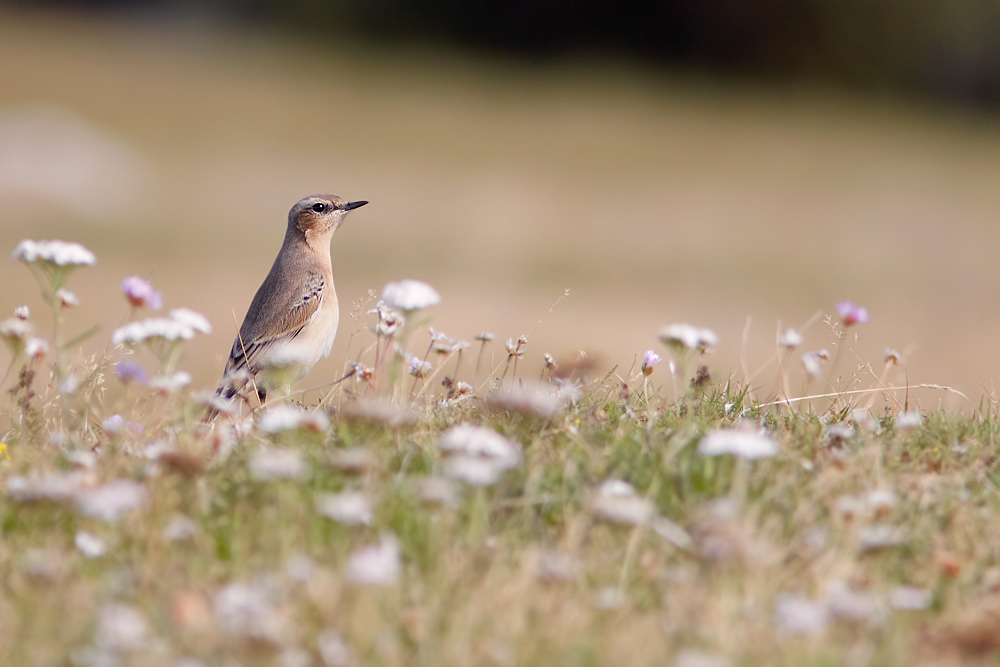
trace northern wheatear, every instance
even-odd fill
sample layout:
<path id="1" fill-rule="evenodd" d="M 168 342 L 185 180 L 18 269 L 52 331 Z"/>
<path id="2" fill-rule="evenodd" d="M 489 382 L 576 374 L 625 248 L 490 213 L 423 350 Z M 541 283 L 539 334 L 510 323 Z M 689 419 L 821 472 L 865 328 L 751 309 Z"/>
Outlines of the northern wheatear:
<path id="1" fill-rule="evenodd" d="M 331 240 L 347 213 L 368 203 L 364 201 L 348 202 L 335 195 L 314 195 L 300 200 L 290 210 L 283 244 L 267 276 L 253 299 L 234 343 L 217 393 L 228 399 L 255 390 L 261 404 L 269 393 L 288 390 L 291 384 L 305 375 L 320 359 L 329 355 L 335 338 L 339 319 L 338 299 L 334 287 L 331 259 Z"/>

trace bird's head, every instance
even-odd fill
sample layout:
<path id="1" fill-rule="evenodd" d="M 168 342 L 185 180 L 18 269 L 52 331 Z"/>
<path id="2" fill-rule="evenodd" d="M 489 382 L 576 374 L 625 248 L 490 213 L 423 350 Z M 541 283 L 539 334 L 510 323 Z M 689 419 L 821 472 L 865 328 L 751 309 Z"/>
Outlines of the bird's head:
<path id="1" fill-rule="evenodd" d="M 347 201 L 335 195 L 314 195 L 305 198 L 296 203 L 289 212 L 289 228 L 297 229 L 309 239 L 331 233 L 337 229 L 347 213 L 368 203 L 364 201 Z"/>

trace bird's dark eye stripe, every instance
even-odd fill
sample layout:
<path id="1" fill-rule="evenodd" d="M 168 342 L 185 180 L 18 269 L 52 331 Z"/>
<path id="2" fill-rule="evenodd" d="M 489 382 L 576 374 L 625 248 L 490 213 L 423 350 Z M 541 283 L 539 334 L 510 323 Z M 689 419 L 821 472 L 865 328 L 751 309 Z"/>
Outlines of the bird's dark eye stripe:
<path id="1" fill-rule="evenodd" d="M 310 208 L 316 212 L 323 212 L 327 209 L 327 205 L 322 203 L 316 203 Z"/>

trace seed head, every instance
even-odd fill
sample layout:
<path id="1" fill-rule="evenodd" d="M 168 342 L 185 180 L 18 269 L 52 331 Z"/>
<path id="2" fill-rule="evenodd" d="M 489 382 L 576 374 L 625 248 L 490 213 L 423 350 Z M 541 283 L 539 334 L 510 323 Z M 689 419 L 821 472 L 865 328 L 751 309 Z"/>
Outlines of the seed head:
<path id="1" fill-rule="evenodd" d="M 802 363 L 805 374 L 810 379 L 814 380 L 819 378 L 822 373 L 822 365 L 823 359 L 818 352 L 808 352 L 802 355 Z"/>
<path id="2" fill-rule="evenodd" d="M 208 320 L 201 314 L 187 308 L 179 308 L 170 311 L 169 318 L 175 321 L 190 327 L 193 331 L 208 334 L 212 333 L 212 327 Z"/>
<path id="3" fill-rule="evenodd" d="M 371 382 L 374 377 L 374 370 L 360 362 L 349 361 L 348 364 L 352 369 L 352 373 L 358 382 Z"/>
<path id="4" fill-rule="evenodd" d="M 383 319 L 380 320 L 378 332 L 382 335 L 387 337 L 392 335 L 401 327 L 405 324 L 405 318 L 400 314 L 394 311 L 388 311 Z"/>
<path id="5" fill-rule="evenodd" d="M 660 330 L 659 337 L 664 344 L 678 351 L 691 350 L 697 350 L 703 352 L 709 347 L 717 344 L 717 336 L 711 329 L 701 328 L 686 324 L 672 324 Z"/>
<path id="6" fill-rule="evenodd" d="M 76 294 L 63 288 L 61 288 L 56 291 L 55 295 L 62 308 L 71 308 L 79 305 L 79 299 Z"/>
<path id="7" fill-rule="evenodd" d="M 737 428 L 728 430 L 712 430 L 700 440 L 698 447 L 698 453 L 704 456 L 715 456 L 729 454 L 749 460 L 774 456 L 778 453 L 778 444 L 762 430 Z"/>
<path id="8" fill-rule="evenodd" d="M 348 558 L 345 574 L 345 579 L 349 582 L 356 585 L 385 586 L 395 583 L 399 577 L 402 569 L 401 560 L 401 552 L 398 539 L 393 534 L 384 534 L 378 544 L 357 548 Z"/>
<path id="9" fill-rule="evenodd" d="M 190 326 L 170 318 L 150 318 L 129 323 L 115 330 L 112 335 L 112 344 L 117 345 L 134 345 L 152 339 L 160 339 L 173 342 L 183 340 L 189 340 L 194 338 L 195 332 Z"/>
<path id="10" fill-rule="evenodd" d="M 799 332 L 793 328 L 789 328 L 783 334 L 779 335 L 778 342 L 779 345 L 791 351 L 803 343 L 803 337 Z"/>
<path id="11" fill-rule="evenodd" d="M 12 258 L 28 263 L 44 263 L 64 267 L 91 265 L 95 264 L 96 258 L 93 253 L 80 244 L 56 240 L 45 241 L 22 240 L 12 253 Z"/>
<path id="12" fill-rule="evenodd" d="M 904 358 L 897 350 L 887 347 L 884 353 L 884 357 L 885 363 L 890 364 L 897 365 L 902 364 L 905 360 Z"/>
<path id="13" fill-rule="evenodd" d="M 542 356 L 544 356 L 544 366 L 545 370 L 553 371 L 553 372 L 557 369 L 557 365 L 553 358 L 550 354 L 546 353 Z"/>
<path id="14" fill-rule="evenodd" d="M 508 338 L 505 344 L 508 354 L 508 361 L 514 358 L 521 359 L 524 353 L 521 347 L 528 342 L 525 337 L 521 336 L 515 344 L 514 338 Z"/>
<path id="15" fill-rule="evenodd" d="M 433 327 L 429 327 L 432 341 L 431 342 L 431 351 L 443 355 L 450 354 L 454 349 L 455 342 L 442 332 L 438 331 Z"/>
<path id="16" fill-rule="evenodd" d="M 408 373 L 417 378 L 424 378 L 428 376 L 433 368 L 431 363 L 414 356 L 410 359 Z"/>
<path id="17" fill-rule="evenodd" d="M 403 280 L 396 282 L 392 282 L 386 285 L 382 293 L 382 299 L 391 307 L 408 312 L 427 308 L 439 304 L 441 300 L 439 293 L 427 283 L 416 280 Z"/>
<path id="18" fill-rule="evenodd" d="M 25 354 L 29 357 L 36 359 L 43 357 L 47 354 L 49 349 L 48 344 L 44 339 L 33 337 L 28 339 L 25 345 Z"/>
<path id="19" fill-rule="evenodd" d="M 191 383 L 191 374 L 181 371 L 171 374 L 152 377 L 149 381 L 148 386 L 152 389 L 166 394 L 184 387 Z"/>
<path id="20" fill-rule="evenodd" d="M 10 346 L 14 349 L 20 350 L 32 333 L 33 329 L 30 323 L 20 318 L 12 317 L 0 322 L 0 339 L 2 339 Z"/>

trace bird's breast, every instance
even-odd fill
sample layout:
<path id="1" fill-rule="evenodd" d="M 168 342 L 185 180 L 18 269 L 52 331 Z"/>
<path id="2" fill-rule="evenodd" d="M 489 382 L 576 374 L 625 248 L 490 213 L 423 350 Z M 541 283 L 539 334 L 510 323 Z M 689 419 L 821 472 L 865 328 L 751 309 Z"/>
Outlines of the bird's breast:
<path id="1" fill-rule="evenodd" d="M 335 339 L 339 322 L 339 305 L 335 292 L 331 291 L 325 294 L 319 307 L 297 338 L 295 342 L 302 342 L 312 353 L 308 363 L 310 368 L 322 358 L 329 356 Z"/>

